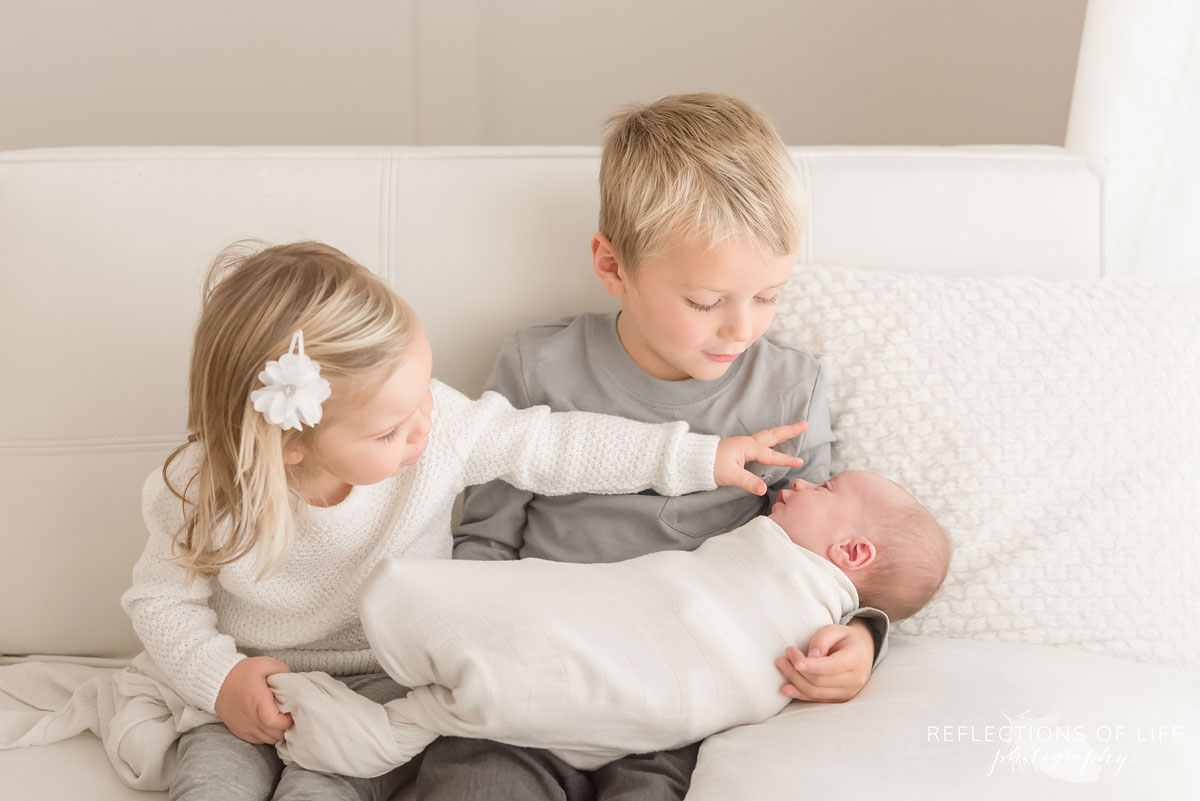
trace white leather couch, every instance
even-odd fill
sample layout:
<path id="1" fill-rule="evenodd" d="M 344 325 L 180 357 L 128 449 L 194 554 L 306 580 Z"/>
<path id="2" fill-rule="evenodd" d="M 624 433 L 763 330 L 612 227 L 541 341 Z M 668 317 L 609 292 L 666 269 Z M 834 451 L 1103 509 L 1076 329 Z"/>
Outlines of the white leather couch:
<path id="1" fill-rule="evenodd" d="M 184 436 L 188 353 L 204 268 L 221 246 L 244 236 L 280 242 L 310 237 L 330 242 L 386 277 L 422 316 L 435 350 L 435 376 L 469 393 L 479 392 L 502 337 L 517 326 L 614 305 L 591 273 L 588 242 L 596 224 L 598 152 L 591 148 L 95 148 L 0 153 L 0 605 L 0 657 L 9 662 L 34 657 L 121 665 L 139 646 L 118 603 L 145 537 L 139 509 L 140 483 Z M 820 148 L 793 151 L 812 206 L 801 262 L 956 275 L 1026 274 L 1047 278 L 1095 279 L 1103 273 L 1103 169 L 1088 156 L 1050 147 Z M 841 754 L 849 786 L 905 797 L 1102 797 L 1129 789 L 1118 780 L 1088 784 L 986 775 L 979 749 L 960 738 L 932 752 L 906 751 L 914 739 L 930 742 L 929 725 L 962 721 L 916 718 L 894 732 L 921 778 L 900 776 L 895 765 L 872 772 L 883 756 L 851 746 L 867 730 L 878 732 L 892 681 L 927 679 L 935 695 L 998 693 L 989 703 L 1016 715 L 1027 702 L 1012 686 L 975 686 L 969 671 L 922 660 L 920 638 L 897 637 L 891 655 L 859 700 L 820 710 L 820 723 L 847 743 Z M 53 746 L 0 752 L 0 799 L 146 799 L 116 782 L 94 737 L 86 734 Z M 1182 721 L 1187 739 L 1156 750 L 1164 797 L 1197 797 L 1197 774 L 1179 770 L 1176 755 L 1199 752 L 1194 709 Z M 752 762 L 734 750 L 701 763 L 697 797 L 744 797 L 755 797 L 738 768 Z M 994 643 L 968 643 L 1013 675 L 1051 675 L 1059 650 Z M 812 795 L 814 778 L 842 770 L 829 762 L 807 765 L 781 741 L 778 762 L 795 771 L 788 798 Z M 1153 666 L 1122 662 L 1112 669 L 1128 684 L 1110 693 L 1135 698 L 1163 679 Z"/>

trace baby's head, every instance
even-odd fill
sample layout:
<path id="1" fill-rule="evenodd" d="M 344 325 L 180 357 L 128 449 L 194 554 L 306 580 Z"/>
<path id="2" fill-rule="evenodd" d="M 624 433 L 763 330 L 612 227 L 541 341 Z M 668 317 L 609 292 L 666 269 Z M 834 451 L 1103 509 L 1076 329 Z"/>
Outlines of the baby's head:
<path id="1" fill-rule="evenodd" d="M 803 197 L 791 159 L 771 123 L 750 105 L 727 95 L 704 93 L 665 97 L 651 104 L 626 107 L 610 119 L 601 159 L 599 232 L 593 238 L 594 268 L 610 293 L 621 298 L 620 338 L 636 363 L 651 376 L 666 380 L 719 378 L 736 357 L 762 335 L 772 320 L 778 290 L 788 281 L 798 253 L 803 227 Z"/>
<path id="2" fill-rule="evenodd" d="M 793 542 L 828 559 L 851 579 L 858 591 L 861 605 L 883 609 L 893 621 L 909 617 L 921 609 L 939 588 L 947 572 L 952 548 L 946 533 L 925 508 L 903 488 L 880 475 L 867 471 L 846 471 L 817 486 L 798 479 L 791 488 L 780 492 L 769 516 L 785 531 Z"/>
<path id="3" fill-rule="evenodd" d="M 421 442 L 381 440 L 400 420 L 401 405 L 424 403 L 429 391 L 429 348 L 414 312 L 380 278 L 336 248 L 318 242 L 307 241 L 269 247 L 257 242 L 239 242 L 225 249 L 210 267 L 193 345 L 189 383 L 188 439 L 202 443 L 204 457 L 194 483 L 196 502 L 186 508 L 181 560 L 197 576 L 211 575 L 220 565 L 257 549 L 261 566 L 270 567 L 291 546 L 291 510 L 301 481 L 320 480 L 322 488 L 373 483 L 395 473 Z M 269 362 L 280 362 L 289 352 L 309 358 L 319 369 L 319 377 L 289 374 L 274 387 L 266 379 Z M 212 533 L 225 517 L 231 521 L 231 534 L 219 545 Z"/>

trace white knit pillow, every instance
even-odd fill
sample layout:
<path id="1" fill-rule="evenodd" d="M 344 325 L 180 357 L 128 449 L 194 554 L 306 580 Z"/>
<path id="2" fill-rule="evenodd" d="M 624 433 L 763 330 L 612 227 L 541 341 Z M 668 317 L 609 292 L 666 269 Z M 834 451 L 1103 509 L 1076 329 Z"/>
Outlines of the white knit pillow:
<path id="1" fill-rule="evenodd" d="M 833 470 L 867 468 L 883 473 L 911 490 L 949 530 L 956 549 L 949 575 L 939 595 L 921 613 L 897 626 L 899 632 L 1073 646 L 1094 652 L 1152 662 L 1200 666 L 1200 318 L 1200 289 L 1105 281 L 1052 282 L 1030 278 L 957 279 L 831 267 L 799 267 L 782 299 L 771 337 L 816 355 L 829 371 L 834 443 Z"/>

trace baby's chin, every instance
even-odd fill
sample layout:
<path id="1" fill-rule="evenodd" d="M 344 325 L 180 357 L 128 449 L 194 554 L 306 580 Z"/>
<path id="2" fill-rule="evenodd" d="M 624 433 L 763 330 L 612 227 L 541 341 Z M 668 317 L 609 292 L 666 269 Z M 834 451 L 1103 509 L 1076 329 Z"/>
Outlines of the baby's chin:
<path id="1" fill-rule="evenodd" d="M 779 517 L 772 511 L 768 516 L 768 518 L 778 525 L 793 542 L 795 541 L 790 531 L 788 531 L 787 527 Z"/>

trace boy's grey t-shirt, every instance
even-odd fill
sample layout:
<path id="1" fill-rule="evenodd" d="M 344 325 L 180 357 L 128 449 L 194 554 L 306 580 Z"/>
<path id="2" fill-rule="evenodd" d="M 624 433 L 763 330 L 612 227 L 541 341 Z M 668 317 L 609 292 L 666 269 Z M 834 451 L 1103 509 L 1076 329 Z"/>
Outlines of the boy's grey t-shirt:
<path id="1" fill-rule="evenodd" d="M 808 432 L 775 448 L 805 459 L 803 468 L 750 465 L 770 488 L 763 498 L 730 486 L 668 499 L 649 490 L 635 495 L 599 495 L 536 496 L 500 481 L 466 489 L 462 521 L 455 529 L 455 559 L 499 559 L 536 558 L 570 562 L 614 562 L 668 549 L 694 550 L 708 537 L 727 532 L 768 511 L 777 493 L 798 477 L 817 483 L 829 479 L 832 434 L 821 364 L 804 352 L 759 339 L 714 381 L 662 381 L 649 376 L 630 359 L 617 334 L 616 314 L 585 314 L 523 329 L 505 339 L 487 389 L 502 393 L 517 409 L 544 404 L 556 411 L 592 411 L 653 423 L 687 421 L 692 431 L 724 437 L 747 434 L 807 419 Z M 886 641 L 886 616 L 864 609 L 864 616 L 874 619 L 877 640 Z"/>

